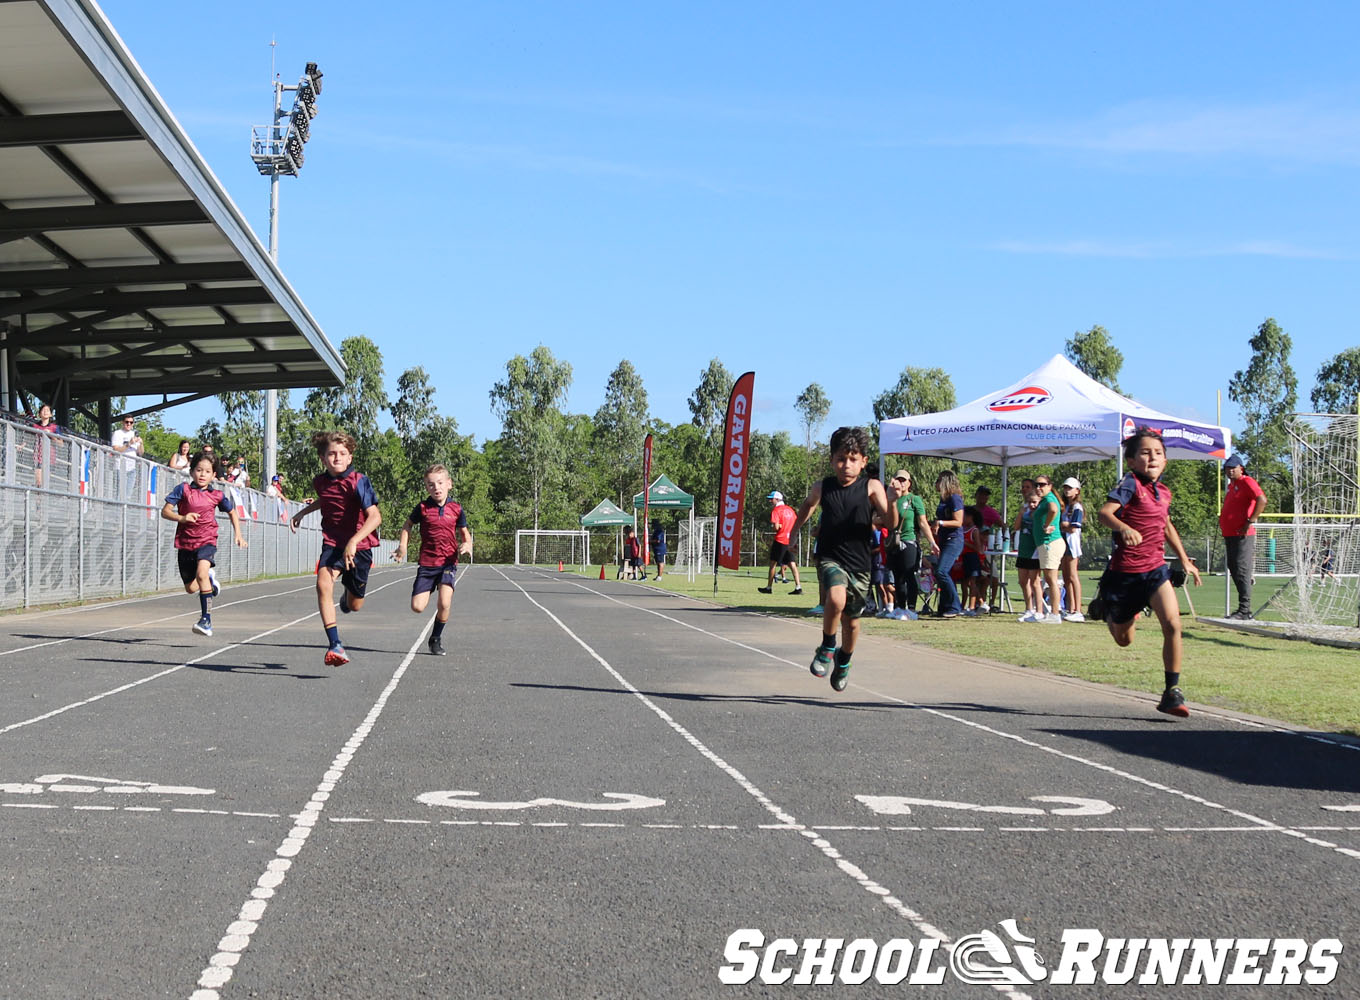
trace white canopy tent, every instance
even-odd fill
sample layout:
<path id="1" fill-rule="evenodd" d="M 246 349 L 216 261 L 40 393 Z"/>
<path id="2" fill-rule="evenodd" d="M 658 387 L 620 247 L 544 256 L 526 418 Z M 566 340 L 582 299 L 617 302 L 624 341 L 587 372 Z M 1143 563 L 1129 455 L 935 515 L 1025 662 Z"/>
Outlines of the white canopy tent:
<path id="1" fill-rule="evenodd" d="M 1002 467 L 1104 459 L 1121 455 L 1121 445 L 1137 426 L 1145 425 L 1161 432 L 1169 458 L 1225 459 L 1230 452 L 1231 434 L 1226 428 L 1190 421 L 1157 411 L 1119 394 L 1086 375 L 1062 355 L 1056 355 L 1035 370 L 999 392 L 988 394 L 949 411 L 886 419 L 880 423 L 880 453 L 949 457 Z"/>
<path id="2" fill-rule="evenodd" d="M 1090 378 L 1062 355 L 1055 355 L 1034 371 L 1001 390 L 947 411 L 881 420 L 879 427 L 880 453 L 943 457 L 1003 467 L 1002 510 L 1007 510 L 1009 467 L 1118 458 L 1122 471 L 1122 443 L 1141 425 L 1160 431 L 1169 458 L 1224 460 L 1232 449 L 1229 429 L 1187 420 L 1157 411 L 1126 397 Z"/>

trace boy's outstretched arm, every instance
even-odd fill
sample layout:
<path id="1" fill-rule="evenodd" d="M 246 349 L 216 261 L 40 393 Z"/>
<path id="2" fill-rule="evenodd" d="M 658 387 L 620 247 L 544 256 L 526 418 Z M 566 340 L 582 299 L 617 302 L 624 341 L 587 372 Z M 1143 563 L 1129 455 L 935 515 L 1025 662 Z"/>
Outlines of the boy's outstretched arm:
<path id="1" fill-rule="evenodd" d="M 374 533 L 381 524 L 381 514 L 378 506 L 374 504 L 365 509 L 365 520 L 356 533 L 351 537 L 344 550 L 345 563 L 347 567 L 352 567 L 354 558 L 357 553 L 358 544 L 369 535 Z"/>
<path id="2" fill-rule="evenodd" d="M 234 536 L 234 543 L 239 547 L 247 547 L 248 543 L 242 534 L 240 518 L 237 507 L 234 505 L 228 514 L 233 530 Z"/>
<path id="3" fill-rule="evenodd" d="M 292 516 L 289 523 L 291 531 L 295 533 L 302 519 L 307 515 L 322 508 L 319 500 L 313 500 Z"/>
<path id="4" fill-rule="evenodd" d="M 409 518 L 404 522 L 399 535 L 398 545 L 393 557 L 393 561 L 399 563 L 405 561 L 411 531 L 413 526 L 413 521 Z"/>
<path id="5" fill-rule="evenodd" d="M 795 521 L 790 530 L 790 536 L 797 533 L 820 504 L 821 483 L 817 482 L 812 488 L 808 496 L 800 507 Z"/>
<path id="6" fill-rule="evenodd" d="M 1188 555 L 1177 530 L 1171 520 L 1168 518 L 1165 528 L 1167 540 L 1175 554 L 1188 574 L 1192 576 L 1197 587 L 1202 583 L 1200 573 L 1193 561 Z"/>

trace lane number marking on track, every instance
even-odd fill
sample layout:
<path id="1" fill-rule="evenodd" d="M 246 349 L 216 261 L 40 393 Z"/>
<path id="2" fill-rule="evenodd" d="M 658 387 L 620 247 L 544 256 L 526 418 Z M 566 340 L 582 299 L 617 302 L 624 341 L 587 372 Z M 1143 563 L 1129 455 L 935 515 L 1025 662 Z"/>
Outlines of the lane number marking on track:
<path id="1" fill-rule="evenodd" d="M 0 793 L 11 794 L 42 794 L 46 792 L 129 794 L 193 795 L 215 795 L 215 789 L 188 786 L 164 785 L 155 783 L 66 774 L 51 774 L 37 777 L 32 782 L 10 783 L 0 783 Z"/>
<path id="2" fill-rule="evenodd" d="M 550 806 L 560 806 L 577 809 L 604 811 L 613 811 L 652 808 L 665 805 L 665 800 L 641 795 L 625 793 L 602 793 L 602 798 L 616 800 L 609 802 L 581 802 L 552 798 L 538 798 L 526 801 L 487 801 L 476 798 L 481 793 L 474 791 L 450 791 L 430 791 L 417 796 L 417 801 L 427 805 L 471 809 L 518 810 Z"/>
<path id="3" fill-rule="evenodd" d="M 876 813 L 882 815 L 910 815 L 913 807 L 931 807 L 974 812 L 1037 816 L 1046 814 L 1066 816 L 1090 816 L 1105 815 L 1114 811 L 1117 807 L 1103 800 L 1064 796 L 1031 796 L 1028 801 L 1048 803 L 1061 803 L 1061 807 L 1047 809 L 1029 806 L 995 805 L 991 806 L 955 801 L 896 796 L 855 795 L 856 799 Z"/>

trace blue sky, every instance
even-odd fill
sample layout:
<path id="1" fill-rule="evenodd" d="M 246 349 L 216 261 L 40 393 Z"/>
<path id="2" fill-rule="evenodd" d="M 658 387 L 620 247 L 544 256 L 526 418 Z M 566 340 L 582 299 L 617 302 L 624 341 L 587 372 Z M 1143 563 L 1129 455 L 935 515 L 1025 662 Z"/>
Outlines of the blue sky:
<path id="1" fill-rule="evenodd" d="M 1290 332 L 1303 405 L 1323 361 L 1360 341 L 1360 197 L 1360 75 L 1354 55 L 1360 8 L 1350 3 L 1051 4 L 583 3 L 208 4 L 163 0 L 104 0 L 104 11 L 258 234 L 267 232 L 268 187 L 248 159 L 249 126 L 268 120 L 271 36 L 285 81 L 314 59 L 326 77 L 301 179 L 282 181 L 280 264 L 333 343 L 363 333 L 381 345 L 390 386 L 405 367 L 424 364 L 438 390 L 439 407 L 480 440 L 500 432 L 487 399 L 508 358 L 543 343 L 575 369 L 568 409 L 593 414 L 611 370 L 626 357 L 641 371 L 655 418 L 675 423 L 689 419 L 686 400 L 711 356 L 756 376 L 756 429 L 801 434 L 792 401 L 812 380 L 834 402 L 828 425 L 872 421 L 871 402 L 907 364 L 948 370 L 961 403 L 1009 384 L 1097 322 L 1126 354 L 1121 387 L 1156 408 L 1210 420 L 1221 388 L 1225 423 L 1236 424 L 1227 382 L 1249 360 L 1247 340 L 1268 315 Z M 205 402 L 166 412 L 169 425 L 190 431 L 215 410 Z"/>

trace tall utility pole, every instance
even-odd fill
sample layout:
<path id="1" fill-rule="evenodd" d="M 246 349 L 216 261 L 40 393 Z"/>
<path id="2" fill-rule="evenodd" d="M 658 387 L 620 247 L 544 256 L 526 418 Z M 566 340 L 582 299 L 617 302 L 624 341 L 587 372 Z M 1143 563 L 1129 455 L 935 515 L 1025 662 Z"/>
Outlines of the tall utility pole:
<path id="1" fill-rule="evenodd" d="M 274 263 L 278 261 L 279 178 L 283 175 L 298 176 L 304 162 L 303 147 L 310 137 L 310 123 L 317 113 L 317 100 L 322 88 L 322 74 L 315 62 L 309 62 L 296 85 L 284 85 L 275 73 L 272 83 L 274 108 L 270 125 L 253 127 L 251 156 L 260 173 L 270 178 L 270 197 L 268 251 Z M 266 389 L 264 436 L 265 463 L 264 484 L 270 483 L 277 470 L 277 389 Z M 295 98 L 290 108 L 283 109 L 284 92 L 295 93 Z"/>

